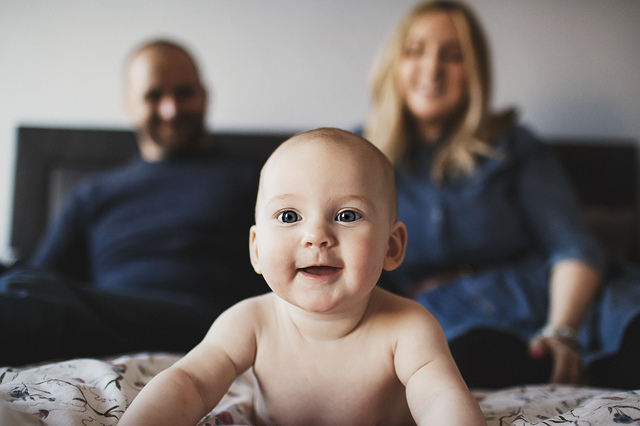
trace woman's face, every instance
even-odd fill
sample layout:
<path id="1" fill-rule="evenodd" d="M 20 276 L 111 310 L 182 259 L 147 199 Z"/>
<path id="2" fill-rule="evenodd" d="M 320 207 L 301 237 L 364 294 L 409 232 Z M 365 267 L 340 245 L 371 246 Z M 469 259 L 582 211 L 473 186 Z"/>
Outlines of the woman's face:
<path id="1" fill-rule="evenodd" d="M 404 45 L 398 72 L 398 85 L 401 97 L 408 111 L 414 119 L 423 136 L 428 140 L 437 139 L 450 121 L 458 114 L 465 103 L 468 92 L 467 74 L 465 70 L 462 51 L 453 21 L 447 12 L 438 11 L 426 14 L 416 20 L 410 29 Z"/>

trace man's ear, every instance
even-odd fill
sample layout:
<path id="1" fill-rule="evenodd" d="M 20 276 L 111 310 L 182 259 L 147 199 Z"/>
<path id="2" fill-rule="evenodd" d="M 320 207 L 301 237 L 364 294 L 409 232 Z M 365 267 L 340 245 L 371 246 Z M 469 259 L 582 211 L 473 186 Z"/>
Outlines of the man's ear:
<path id="1" fill-rule="evenodd" d="M 250 234 L 249 247 L 251 263 L 256 273 L 261 274 L 261 270 L 259 264 L 259 260 L 257 242 L 257 238 L 256 225 L 253 225 L 250 229 Z"/>
<path id="2" fill-rule="evenodd" d="M 134 119 L 135 115 L 135 107 L 134 107 L 131 93 L 129 91 L 125 91 L 122 96 L 121 101 L 123 110 L 129 122 L 135 127 L 137 124 Z"/>
<path id="3" fill-rule="evenodd" d="M 388 248 L 384 262 L 383 269 L 387 271 L 391 271 L 397 268 L 403 261 L 405 254 L 407 242 L 407 231 L 404 223 L 397 221 L 393 226 L 389 239 L 389 243 Z"/>

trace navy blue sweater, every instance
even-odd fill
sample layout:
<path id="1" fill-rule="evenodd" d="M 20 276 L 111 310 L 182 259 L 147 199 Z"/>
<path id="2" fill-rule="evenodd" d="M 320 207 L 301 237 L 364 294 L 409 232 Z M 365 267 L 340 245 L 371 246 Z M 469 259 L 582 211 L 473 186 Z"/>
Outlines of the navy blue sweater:
<path id="1" fill-rule="evenodd" d="M 260 164 L 217 151 L 204 155 L 180 156 L 152 163 L 137 159 L 126 167 L 110 172 L 79 186 L 67 202 L 58 218 L 51 226 L 30 262 L 30 266 L 55 271 L 76 280 L 87 282 L 101 290 L 119 293 L 212 300 L 227 306 L 243 298 L 267 291 L 266 284 L 253 271 L 249 261 L 248 236 L 253 219 Z"/>

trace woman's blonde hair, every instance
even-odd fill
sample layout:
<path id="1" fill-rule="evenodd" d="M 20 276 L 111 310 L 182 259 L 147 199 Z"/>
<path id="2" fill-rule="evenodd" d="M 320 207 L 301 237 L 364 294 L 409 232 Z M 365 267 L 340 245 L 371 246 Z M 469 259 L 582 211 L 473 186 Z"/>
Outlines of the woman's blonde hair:
<path id="1" fill-rule="evenodd" d="M 416 143 L 411 136 L 412 120 L 401 96 L 398 86 L 398 67 L 404 55 L 406 41 L 409 31 L 418 19 L 427 14 L 444 11 L 451 16 L 458 35 L 468 82 L 468 93 L 466 103 L 461 114 L 452 124 L 447 142 L 439 148 L 432 171 L 432 178 L 440 182 L 448 177 L 463 174 L 471 174 L 475 168 L 477 155 L 491 155 L 493 151 L 491 145 L 497 126 L 502 128 L 514 118 L 514 111 L 508 111 L 499 118 L 491 115 L 489 110 L 492 85 L 489 51 L 484 32 L 474 14 L 468 7 L 461 3 L 452 1 L 432 1 L 419 4 L 405 17 L 388 43 L 382 51 L 373 70 L 372 79 L 372 112 L 365 128 L 365 136 L 382 150 L 395 165 L 405 160 L 411 143 Z"/>

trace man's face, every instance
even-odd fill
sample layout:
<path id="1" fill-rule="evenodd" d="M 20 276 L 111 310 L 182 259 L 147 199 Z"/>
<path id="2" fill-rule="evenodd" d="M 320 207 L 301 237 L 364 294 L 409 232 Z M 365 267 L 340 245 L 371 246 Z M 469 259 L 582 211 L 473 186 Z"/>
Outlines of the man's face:
<path id="1" fill-rule="evenodd" d="M 128 69 L 125 98 L 127 111 L 138 132 L 141 144 L 155 145 L 155 149 L 163 155 L 173 152 L 193 149 L 198 146 L 203 129 L 207 95 L 200 81 L 195 65 L 190 58 L 177 49 L 149 49 L 138 54 L 132 61 Z"/>

